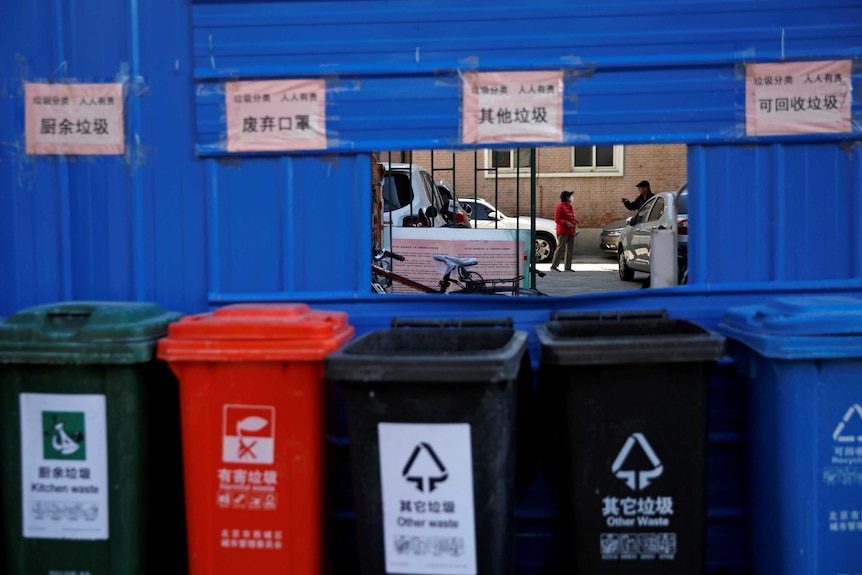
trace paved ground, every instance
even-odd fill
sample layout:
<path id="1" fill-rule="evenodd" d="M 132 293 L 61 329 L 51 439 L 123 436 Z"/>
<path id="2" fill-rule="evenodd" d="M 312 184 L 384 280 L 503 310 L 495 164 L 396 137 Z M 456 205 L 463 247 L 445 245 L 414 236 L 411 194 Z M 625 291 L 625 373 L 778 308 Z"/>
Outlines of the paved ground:
<path id="1" fill-rule="evenodd" d="M 548 295 L 572 295 L 586 293 L 600 293 L 643 288 L 650 275 L 636 272 L 633 281 L 626 282 L 619 279 L 616 256 L 600 251 L 599 244 L 600 227 L 583 229 L 576 240 L 573 263 L 574 273 L 552 272 L 549 264 L 537 264 L 537 270 L 546 272 L 545 278 L 537 277 L 537 288 Z"/>
<path id="2" fill-rule="evenodd" d="M 572 295 L 586 293 L 603 293 L 607 292 L 638 289 L 642 288 L 649 277 L 648 274 L 635 273 L 635 281 L 623 281 L 619 280 L 617 261 L 613 256 L 593 255 L 574 256 L 573 268 L 576 272 L 563 272 L 557 273 L 550 270 L 550 264 L 537 264 L 537 270 L 546 272 L 545 277 L 537 277 L 537 289 L 548 295 Z"/>

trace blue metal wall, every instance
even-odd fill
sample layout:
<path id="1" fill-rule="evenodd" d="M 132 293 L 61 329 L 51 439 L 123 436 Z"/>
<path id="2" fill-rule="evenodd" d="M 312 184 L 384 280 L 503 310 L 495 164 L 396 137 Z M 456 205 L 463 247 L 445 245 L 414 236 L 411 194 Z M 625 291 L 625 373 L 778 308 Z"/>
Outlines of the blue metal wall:
<path id="1" fill-rule="evenodd" d="M 812 144 L 776 144 L 753 146 L 691 146 L 688 155 L 690 228 L 689 248 L 690 282 L 710 284 L 741 282 L 792 282 L 806 280 L 845 280 L 862 278 L 862 226 L 859 219 L 862 206 L 862 160 L 858 141 L 842 145 L 830 143 Z"/>
<path id="2" fill-rule="evenodd" d="M 188 314 L 230 301 L 302 300 L 324 308 L 347 310 L 359 332 L 385 327 L 392 316 L 513 316 L 519 328 L 530 330 L 555 310 L 664 308 L 710 327 L 727 308 L 782 293 L 862 293 L 862 240 L 858 216 L 862 195 L 859 142 L 860 74 L 854 67 L 854 134 L 839 136 L 745 139 L 741 66 L 748 62 L 862 57 L 862 3 L 857 0 L 621 1 L 579 3 L 556 0 L 482 2 L 475 0 L 180 2 L 173 0 L 4 0 L 0 8 L 0 317 L 34 304 L 73 299 L 148 300 Z M 376 297 L 368 293 L 370 151 L 398 149 L 464 149 L 459 140 L 460 73 L 468 70 L 565 69 L 565 143 L 643 144 L 661 142 L 689 142 L 691 285 L 683 288 L 536 301 Z M 324 153 L 226 155 L 223 92 L 226 79 L 323 76 L 327 81 L 329 149 Z M 23 82 L 124 82 L 126 89 L 126 156 L 117 157 L 29 157 L 24 150 Z M 744 572 L 749 552 L 745 537 L 744 401 L 727 365 L 713 381 L 710 420 L 710 565 Z M 531 357 L 538 358 L 537 341 L 531 339 Z"/>
<path id="3" fill-rule="evenodd" d="M 28 305 L 62 299 L 150 299 L 189 313 L 231 299 L 301 293 L 366 294 L 369 205 L 365 198 L 369 152 L 384 149 L 459 148 L 460 71 L 560 67 L 566 71 L 565 143 L 689 142 L 694 208 L 692 282 L 710 282 L 859 278 L 859 231 L 852 216 L 860 194 L 858 147 L 834 137 L 748 139 L 743 137 L 741 64 L 752 61 L 858 57 L 862 43 L 862 5 L 858 2 L 704 2 L 502 3 L 401 1 L 210 3 L 62 1 L 6 1 L 0 25 L 0 183 L 0 265 L 3 269 L 0 315 Z M 224 82 L 229 79 L 319 75 L 327 78 L 329 152 L 317 154 L 227 156 L 224 150 Z M 122 81 L 126 88 L 127 154 L 121 157 L 30 157 L 23 152 L 23 82 Z M 841 241 L 823 239 L 820 232 L 841 218 Z M 850 138 L 859 138 L 859 112 Z"/>

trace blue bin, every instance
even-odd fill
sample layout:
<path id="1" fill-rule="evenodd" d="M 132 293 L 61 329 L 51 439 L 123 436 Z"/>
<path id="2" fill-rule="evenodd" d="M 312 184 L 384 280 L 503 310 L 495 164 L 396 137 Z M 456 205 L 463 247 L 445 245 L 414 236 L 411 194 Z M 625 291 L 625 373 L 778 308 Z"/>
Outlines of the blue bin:
<path id="1" fill-rule="evenodd" d="M 757 574 L 808 575 L 862 574 L 862 298 L 840 296 L 780 297 L 763 304 L 729 309 L 716 329 L 728 338 L 728 353 L 736 359 L 751 391 L 751 514 L 753 563 Z"/>

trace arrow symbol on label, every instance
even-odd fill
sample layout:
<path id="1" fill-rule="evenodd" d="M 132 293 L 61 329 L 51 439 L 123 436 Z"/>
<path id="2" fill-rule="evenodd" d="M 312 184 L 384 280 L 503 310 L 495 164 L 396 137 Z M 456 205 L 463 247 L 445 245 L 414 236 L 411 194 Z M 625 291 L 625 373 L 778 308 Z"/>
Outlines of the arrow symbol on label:
<path id="1" fill-rule="evenodd" d="M 858 404 L 853 404 L 847 411 L 842 420 L 838 424 L 833 433 L 833 440 L 842 443 L 862 442 L 862 436 L 846 435 L 842 435 L 846 424 L 849 423 L 852 418 L 854 413 L 858 414 L 862 421 L 862 407 Z"/>
<path id="2" fill-rule="evenodd" d="M 632 433 L 621 450 L 612 465 L 612 471 L 619 479 L 623 479 L 632 490 L 641 490 L 647 487 L 652 480 L 660 476 L 664 470 L 661 462 L 656 455 L 649 443 L 641 433 Z M 648 458 L 653 467 L 651 470 L 624 470 L 622 467 L 636 443 L 639 445 Z"/>
<path id="3" fill-rule="evenodd" d="M 428 492 L 433 492 L 438 483 L 445 481 L 448 477 L 445 467 L 431 446 L 425 442 L 420 442 L 414 449 L 402 472 L 407 481 L 415 483 L 417 488 L 420 492 L 424 492 L 424 477 L 420 475 L 408 475 L 417 459 L 424 449 L 433 461 L 440 473 L 440 475 L 433 476 L 427 475 Z"/>

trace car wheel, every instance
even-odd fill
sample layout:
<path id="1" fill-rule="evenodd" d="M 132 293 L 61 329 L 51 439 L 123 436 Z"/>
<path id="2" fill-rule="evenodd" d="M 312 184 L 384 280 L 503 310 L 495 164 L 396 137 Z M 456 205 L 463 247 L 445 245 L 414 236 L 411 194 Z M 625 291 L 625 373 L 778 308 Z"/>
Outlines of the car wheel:
<path id="1" fill-rule="evenodd" d="M 634 271 L 630 268 L 628 266 L 626 262 L 624 253 L 621 248 L 618 252 L 618 259 L 619 267 L 618 265 L 619 276 L 622 281 L 629 281 L 633 280 L 634 276 Z"/>
<path id="2" fill-rule="evenodd" d="M 555 250 L 556 250 L 556 243 L 554 239 L 545 234 L 540 233 L 536 235 L 535 248 L 535 258 L 537 263 L 546 263 L 551 261 Z"/>

